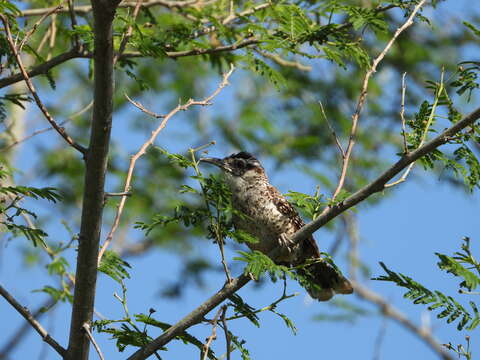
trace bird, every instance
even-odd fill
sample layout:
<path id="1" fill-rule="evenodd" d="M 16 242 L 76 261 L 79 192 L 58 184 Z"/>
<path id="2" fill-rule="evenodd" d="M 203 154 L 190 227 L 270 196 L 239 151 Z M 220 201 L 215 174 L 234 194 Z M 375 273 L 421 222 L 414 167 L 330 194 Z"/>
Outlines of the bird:
<path id="1" fill-rule="evenodd" d="M 349 280 L 342 275 L 338 269 L 321 257 L 319 249 L 312 235 L 297 243 L 292 242 L 291 238 L 305 223 L 291 203 L 270 183 L 267 175 L 261 163 L 250 153 L 242 151 L 223 158 L 202 157 L 199 161 L 215 165 L 222 170 L 225 182 L 231 191 L 232 206 L 237 211 L 233 212 L 232 218 L 235 229 L 243 231 L 256 238 L 258 242 L 247 242 L 248 247 L 253 251 L 259 251 L 266 255 L 277 254 L 272 260 L 279 265 L 284 265 L 295 268 L 301 279 L 307 280 L 300 282 L 312 298 L 322 301 L 328 301 L 336 294 L 351 294 L 354 290 Z"/>

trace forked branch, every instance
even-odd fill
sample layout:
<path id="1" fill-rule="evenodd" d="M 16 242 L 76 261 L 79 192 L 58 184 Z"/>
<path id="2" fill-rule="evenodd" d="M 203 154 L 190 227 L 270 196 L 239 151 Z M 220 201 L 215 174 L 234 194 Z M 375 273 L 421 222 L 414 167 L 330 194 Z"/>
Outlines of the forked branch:
<path id="1" fill-rule="evenodd" d="M 229 84 L 228 80 L 234 70 L 233 64 L 229 71 L 223 75 L 223 80 L 214 92 L 203 100 L 199 101 L 191 99 L 184 104 L 180 104 L 166 115 L 159 115 L 147 110 L 140 103 L 131 101 L 134 106 L 156 118 L 162 118 L 162 120 L 156 129 L 151 134 L 151 135 L 140 148 L 131 158 L 123 190 L 124 194 L 130 193 L 134 170 L 136 163 L 140 157 L 144 155 L 149 147 L 153 144 L 156 138 L 165 127 L 170 119 L 176 114 L 181 111 L 185 111 L 192 106 L 206 106 L 211 105 L 211 101 Z M 102 257 L 109 245 L 119 225 L 121 216 L 128 196 L 123 195 L 118 206 L 114 221 L 111 229 L 107 236 L 105 241 L 99 253 L 98 262 L 100 263 Z"/>
<path id="2" fill-rule="evenodd" d="M 332 196 L 332 202 L 336 198 L 343 188 L 345 181 L 353 148 L 356 141 L 357 131 L 359 118 L 364 106 L 368 93 L 368 87 L 371 76 L 375 73 L 379 64 L 383 59 L 399 36 L 404 31 L 413 24 L 413 20 L 424 4 L 425 4 L 426 0 L 421 0 L 416 6 L 404 24 L 397 29 L 392 37 L 383 50 L 374 60 L 370 68 L 367 72 L 365 76 L 355 110 L 352 116 L 352 126 L 350 131 L 349 140 L 342 161 L 342 165 L 341 172 L 337 186 Z M 323 213 L 329 210 L 328 206 Z"/>

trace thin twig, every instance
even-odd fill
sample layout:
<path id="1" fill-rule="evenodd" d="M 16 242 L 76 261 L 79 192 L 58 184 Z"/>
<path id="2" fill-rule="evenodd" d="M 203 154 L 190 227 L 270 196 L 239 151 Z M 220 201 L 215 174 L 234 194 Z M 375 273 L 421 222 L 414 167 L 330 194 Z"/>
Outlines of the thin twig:
<path id="1" fill-rule="evenodd" d="M 98 355 L 101 360 L 105 360 L 105 359 L 101 350 L 99 346 L 95 340 L 92 333 L 91 334 L 90 326 L 88 323 L 84 323 L 86 324 L 83 324 L 83 328 L 85 331 L 90 341 L 93 345 Z"/>
<path id="2" fill-rule="evenodd" d="M 35 318 L 32 315 L 28 309 L 20 304 L 7 290 L 0 285 L 0 295 L 6 299 L 30 324 L 40 335 L 44 341 L 48 344 L 59 354 L 63 357 L 66 353 L 66 349 L 63 348 L 58 342 L 54 340 Z"/>
<path id="3" fill-rule="evenodd" d="M 408 154 L 407 137 L 406 127 L 405 112 L 405 105 L 406 83 L 406 76 L 406 72 L 402 74 L 402 82 L 401 103 L 401 107 L 400 116 L 402 124 L 402 134 L 403 140 L 404 154 Z"/>
<path id="4" fill-rule="evenodd" d="M 221 316 L 222 326 L 225 335 L 226 349 L 226 360 L 230 360 L 231 348 L 231 340 L 229 332 L 227 327 L 226 312 L 229 306 L 225 305 L 223 307 L 223 311 Z"/>
<path id="5" fill-rule="evenodd" d="M 116 192 L 118 193 L 111 192 L 107 192 L 103 195 L 106 197 L 110 197 L 125 196 L 130 196 L 133 195 L 129 192 Z"/>
<path id="6" fill-rule="evenodd" d="M 66 133 L 65 129 L 59 126 L 55 121 L 41 101 L 25 69 L 22 61 L 13 41 L 11 32 L 7 17 L 0 13 L 0 18 L 4 24 L 7 37 L 7 41 L 19 67 L 25 81 L 37 105 L 47 120 L 52 126 L 64 139 L 68 144 L 80 152 L 84 155 L 86 154 L 86 148 L 77 143 Z"/>
<path id="7" fill-rule="evenodd" d="M 155 118 L 163 118 L 166 116 L 164 115 L 157 114 L 147 109 L 139 102 L 135 101 L 132 99 L 125 93 L 124 95 L 129 102 L 133 105 L 139 109 L 143 112 Z"/>
<path id="8" fill-rule="evenodd" d="M 213 320 L 212 321 L 212 332 L 210 336 L 206 339 L 206 342 L 203 347 L 203 353 L 202 360 L 206 360 L 208 355 L 209 349 L 212 342 L 214 340 L 217 338 L 216 332 L 217 324 L 221 314 L 224 310 L 224 307 L 221 307 L 217 312 Z"/>
<path id="9" fill-rule="evenodd" d="M 424 4 L 425 4 L 426 0 L 421 0 L 415 7 L 405 23 L 396 30 L 393 36 L 382 51 L 374 60 L 370 68 L 367 72 L 365 76 L 359 98 L 354 112 L 352 116 L 352 124 L 349 139 L 344 158 L 343 157 L 341 173 L 337 186 L 332 196 L 332 203 L 343 188 L 345 181 L 353 148 L 356 141 L 356 136 L 359 118 L 366 100 L 368 93 L 368 87 L 370 78 L 376 71 L 379 64 L 383 59 L 401 33 L 413 24 L 413 19 Z M 324 214 L 328 211 L 329 207 L 326 207 L 322 214 Z"/>
<path id="10" fill-rule="evenodd" d="M 47 18 L 51 15 L 55 13 L 59 10 L 63 8 L 63 4 L 64 0 L 61 4 L 53 8 L 49 11 L 45 13 L 42 17 L 36 21 L 32 28 L 25 34 L 25 36 L 20 43 L 18 47 L 18 52 L 21 52 L 23 47 L 26 43 L 30 37 L 36 30 L 41 23 Z"/>
<path id="11" fill-rule="evenodd" d="M 57 33 L 56 14 L 54 14 L 52 15 L 51 24 L 51 28 L 49 42 L 49 48 L 47 56 L 47 60 L 50 60 L 52 56 L 52 52 L 55 47 L 56 38 Z"/>
<path id="12" fill-rule="evenodd" d="M 73 0 L 67 0 L 68 2 L 68 9 L 70 18 L 71 28 L 73 31 L 77 25 L 76 14 L 75 15 Z M 75 33 L 73 36 L 72 40 L 73 44 L 73 47 L 78 49 L 81 45 L 79 35 Z"/>
<path id="13" fill-rule="evenodd" d="M 337 146 L 339 150 L 342 157 L 343 158 L 345 158 L 345 152 L 333 127 L 329 121 L 324 110 L 323 104 L 320 100 L 319 103 L 322 115 L 324 118 L 329 128 Z"/>
<path id="14" fill-rule="evenodd" d="M 425 142 L 429 131 L 434 119 L 437 106 L 438 106 L 439 98 L 444 90 L 444 72 L 442 69 L 440 84 L 439 88 L 435 95 L 434 103 L 433 103 L 431 111 L 420 142 L 418 148 L 422 146 Z M 392 182 L 385 185 L 385 188 L 392 187 L 401 183 L 405 181 L 408 176 L 413 168 L 415 163 L 411 163 L 407 168 L 398 180 Z"/>
<path id="15" fill-rule="evenodd" d="M 210 95 L 200 102 L 192 99 L 188 100 L 184 105 L 180 104 L 166 115 L 164 116 L 157 115 L 156 118 L 162 117 L 163 119 L 156 129 L 152 132 L 149 138 L 131 158 L 124 187 L 123 192 L 130 192 L 134 169 L 138 159 L 145 154 L 147 149 L 152 145 L 159 134 L 164 128 L 169 120 L 171 118 L 180 111 L 184 111 L 193 106 L 205 106 L 210 105 L 212 100 L 222 91 L 222 89 L 228 85 L 228 80 L 234 70 L 234 66 L 232 64 L 229 71 L 223 75 L 223 79 L 215 91 Z M 118 206 L 113 225 L 107 236 L 105 241 L 99 252 L 98 262 L 99 264 L 103 255 L 113 238 L 115 232 L 119 225 L 121 216 L 126 202 L 127 196 L 122 196 Z"/>
<path id="16" fill-rule="evenodd" d="M 114 64 L 116 64 L 118 60 L 124 52 L 128 42 L 132 34 L 133 30 L 133 24 L 135 21 L 137 17 L 140 10 L 140 8 L 142 4 L 142 0 L 137 0 L 135 7 L 133 11 L 131 21 L 127 28 L 126 32 L 124 33 L 117 53 L 114 58 Z"/>

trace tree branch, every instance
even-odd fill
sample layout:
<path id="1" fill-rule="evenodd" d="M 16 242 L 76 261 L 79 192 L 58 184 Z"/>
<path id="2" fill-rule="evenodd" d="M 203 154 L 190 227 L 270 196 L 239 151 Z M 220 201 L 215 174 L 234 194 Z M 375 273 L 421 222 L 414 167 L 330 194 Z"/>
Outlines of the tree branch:
<path id="1" fill-rule="evenodd" d="M 30 71 L 27 72 L 29 78 L 35 77 L 35 76 L 43 74 L 47 74 L 52 68 L 74 58 L 88 58 L 92 56 L 92 55 L 86 52 L 83 52 L 76 49 L 72 49 L 55 57 L 43 63 L 33 67 Z M 0 88 L 3 88 L 7 86 L 11 85 L 24 79 L 23 73 L 18 73 L 13 75 L 6 77 L 0 79 Z"/>
<path id="2" fill-rule="evenodd" d="M 145 154 L 147 149 L 152 145 L 159 134 L 165 127 L 170 119 L 179 112 L 187 110 L 190 106 L 205 106 L 210 105 L 212 100 L 220 93 L 222 89 L 228 85 L 228 80 L 234 70 L 233 64 L 229 71 L 223 75 L 223 79 L 222 81 L 214 92 L 203 100 L 199 101 L 191 99 L 182 105 L 180 104 L 166 115 L 158 115 L 146 109 L 140 104 L 131 100 L 127 97 L 131 103 L 144 112 L 156 118 L 163 118 L 161 122 L 155 130 L 151 134 L 149 138 L 131 158 L 123 191 L 126 194 L 130 192 L 134 169 L 139 158 Z M 118 206 L 113 225 L 98 255 L 98 264 L 113 238 L 114 234 L 118 227 L 123 210 L 127 199 L 127 195 L 123 195 Z"/>
<path id="3" fill-rule="evenodd" d="M 373 194 L 384 190 L 385 184 L 410 164 L 448 142 L 449 137 L 459 132 L 472 124 L 480 118 L 480 107 L 424 145 L 411 153 L 405 155 L 390 168 L 372 182 L 344 200 L 329 208 L 327 212 L 303 227 L 291 238 L 292 242 L 297 243 L 305 239 L 331 220 L 345 211 Z M 171 340 L 193 325 L 201 321 L 204 316 L 227 298 L 249 282 L 249 276 L 242 275 L 233 279 L 230 283 L 226 283 L 223 288 L 201 305 L 150 343 L 133 354 L 127 360 L 140 360 L 145 359 L 152 354 L 156 350 L 165 345 Z M 278 255 L 278 251 L 273 250 L 268 256 L 274 258 Z"/>
<path id="4" fill-rule="evenodd" d="M 250 281 L 250 277 L 242 275 L 225 284 L 220 290 L 201 305 L 174 325 L 172 326 L 161 335 L 129 357 L 128 360 L 142 360 L 147 358 L 164 345 L 193 325 L 201 322 L 204 316 L 222 302 Z"/>
<path id="5" fill-rule="evenodd" d="M 112 123 L 113 101 L 113 64 L 114 52 L 112 32 L 112 24 L 118 2 L 105 0 L 93 0 L 94 30 L 94 98 L 92 122 L 89 147 L 86 156 L 86 163 L 84 188 L 78 252 L 76 266 L 75 284 L 67 360 L 87 360 L 89 352 L 89 340 L 83 326 L 90 323 L 93 315 L 97 274 L 97 263 L 104 202 L 104 188 Z"/>
<path id="6" fill-rule="evenodd" d="M 413 20 L 417 13 L 425 3 L 427 0 L 421 0 L 416 6 L 404 24 L 397 29 L 392 37 L 383 50 L 374 60 L 370 68 L 367 72 L 364 79 L 361 91 L 354 114 L 352 116 L 352 125 L 348 143 L 342 163 L 341 174 L 336 188 L 332 197 L 333 202 L 343 188 L 346 177 L 353 148 L 355 144 L 358 121 L 368 94 L 368 86 L 370 78 L 376 71 L 379 64 L 383 59 L 401 33 L 413 24 Z M 324 210 L 327 211 L 328 207 Z"/>
<path id="7" fill-rule="evenodd" d="M 450 137 L 476 122 L 480 117 L 480 108 L 478 108 L 424 145 L 413 151 L 404 155 L 392 166 L 369 184 L 359 190 L 342 201 L 328 208 L 328 210 L 313 221 L 309 223 L 296 232 L 292 239 L 293 242 L 299 242 L 311 235 L 321 227 L 337 216 L 375 193 L 383 191 L 387 182 L 393 178 L 412 163 L 431 152 L 440 146 L 448 142 Z"/>
<path id="8" fill-rule="evenodd" d="M 65 129 L 59 126 L 50 114 L 46 108 L 43 104 L 36 91 L 23 65 L 23 63 L 17 50 L 13 40 L 8 20 L 4 15 L 0 14 L 0 18 L 4 24 L 7 37 L 7 41 L 19 67 L 24 80 L 37 105 L 47 120 L 52 126 L 64 139 L 68 144 L 80 152 L 85 156 L 86 150 L 82 145 L 77 143 L 66 133 Z"/>
<path id="9" fill-rule="evenodd" d="M 15 298 L 4 288 L 0 284 L 0 295 L 6 299 L 30 324 L 40 335 L 44 341 L 48 344 L 59 354 L 63 357 L 66 353 L 66 349 L 63 348 L 58 342 L 54 340 L 35 318 L 32 315 L 28 309 L 17 302 Z"/>

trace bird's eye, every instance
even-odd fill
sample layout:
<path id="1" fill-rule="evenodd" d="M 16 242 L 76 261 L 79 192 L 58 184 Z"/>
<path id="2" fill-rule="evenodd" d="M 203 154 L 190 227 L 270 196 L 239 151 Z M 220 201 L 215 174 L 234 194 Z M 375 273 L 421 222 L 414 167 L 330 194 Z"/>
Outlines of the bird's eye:
<path id="1" fill-rule="evenodd" d="M 240 168 L 244 168 L 246 164 L 245 165 L 245 161 L 238 159 L 237 159 L 234 164 L 236 167 Z"/>

